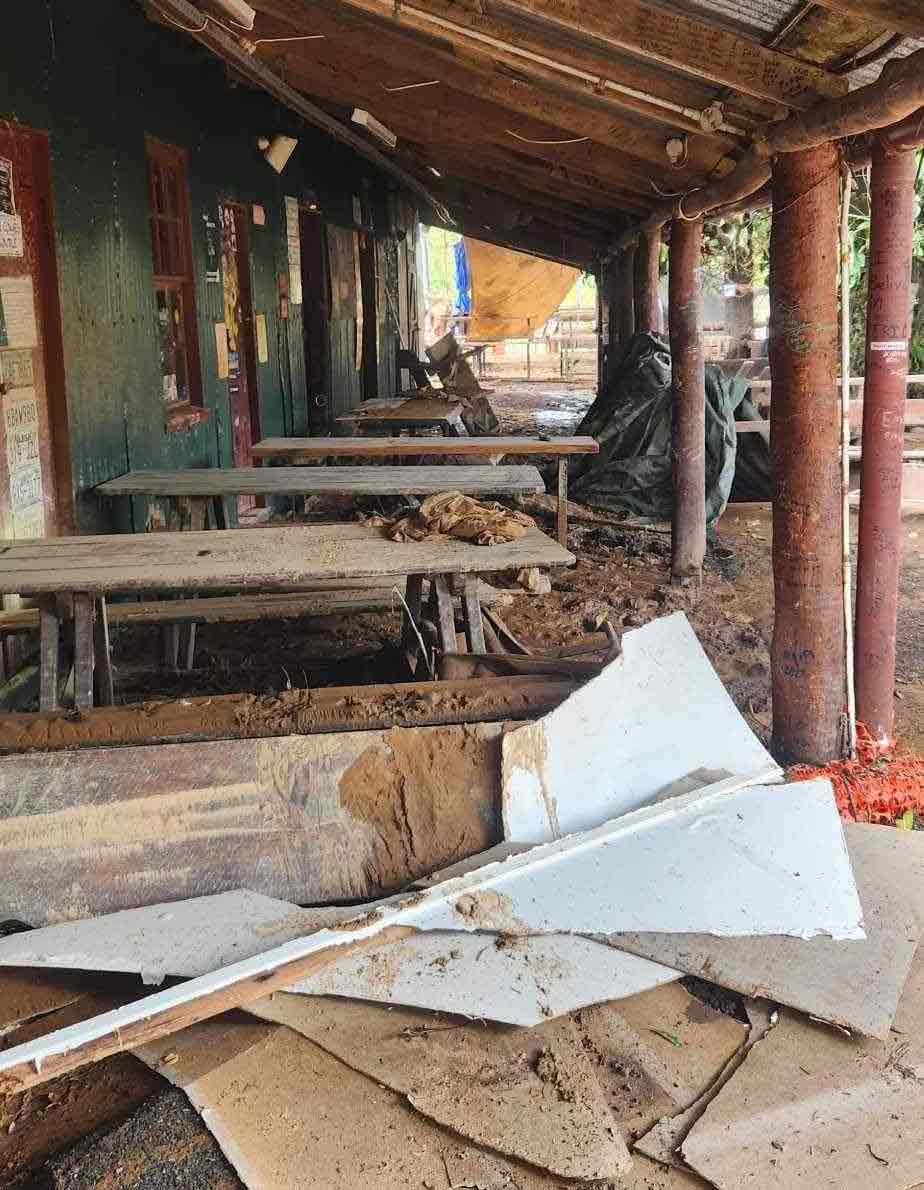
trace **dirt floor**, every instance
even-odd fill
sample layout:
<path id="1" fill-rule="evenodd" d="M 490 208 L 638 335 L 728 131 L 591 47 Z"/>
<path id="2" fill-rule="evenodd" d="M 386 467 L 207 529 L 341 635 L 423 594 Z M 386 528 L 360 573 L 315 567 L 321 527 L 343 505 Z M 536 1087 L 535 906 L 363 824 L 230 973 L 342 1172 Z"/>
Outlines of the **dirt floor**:
<path id="1" fill-rule="evenodd" d="M 638 521 L 573 506 L 568 545 L 578 558 L 576 567 L 553 574 L 550 595 L 525 595 L 510 575 L 490 575 L 493 584 L 510 590 L 514 601 L 500 612 L 511 630 L 527 645 L 544 646 L 575 643 L 606 619 L 617 629 L 632 628 L 673 610 L 684 610 L 732 696 L 755 730 L 766 740 L 771 720 L 768 647 L 772 635 L 771 512 L 768 505 L 731 506 L 718 525 L 717 542 L 710 548 L 703 585 L 698 593 L 679 591 L 669 585 L 669 534 L 665 527 L 641 528 Z M 264 694 L 305 687 L 400 680 L 404 675 L 397 647 L 400 630 L 400 604 L 396 597 L 390 610 L 356 616 L 199 627 L 195 669 L 176 674 L 159 666 L 159 635 L 151 628 L 123 630 L 114 642 L 118 687 L 123 701 L 240 691 Z M 907 746 L 924 751 L 924 516 L 904 521 L 904 569 L 902 574 L 896 704 L 899 731 Z M 584 383 L 497 384 L 489 396 L 505 434 L 571 434 L 595 395 Z M 313 502 L 307 519 L 352 519 L 356 511 L 349 501 Z M 542 526 L 553 528 L 553 504 L 548 500 L 527 505 Z"/>
<path id="2" fill-rule="evenodd" d="M 607 620 L 618 629 L 634 627 L 674 610 L 686 610 L 708 655 L 734 699 L 757 733 L 767 739 L 771 719 L 768 647 L 772 632 L 771 511 L 765 504 L 733 507 L 721 520 L 699 593 L 677 591 L 669 586 L 669 534 L 662 529 L 643 528 L 614 516 L 575 509 L 568 544 L 579 560 L 574 568 L 553 573 L 551 593 L 534 597 L 518 591 L 511 576 L 491 576 L 496 585 L 511 588 L 514 600 L 500 611 L 509 628 L 526 643 L 539 646 L 576 642 Z M 157 667 L 159 640 L 152 629 L 123 631 L 114 643 L 120 695 L 130 701 L 146 697 L 245 690 L 261 694 L 324 684 L 368 683 L 393 679 L 401 667 L 396 647 L 401 619 L 396 608 L 378 614 L 251 625 L 211 626 L 199 630 L 196 669 L 177 675 Z M 126 1054 L 19 1096 L 10 1097 L 0 1105 L 0 1187 L 48 1186 L 32 1179 L 46 1159 L 92 1132 L 116 1124 L 165 1084 Z M 924 753 L 924 517 L 905 520 L 896 699 L 899 732 L 906 746 Z M 499 386 L 491 398 L 506 433 L 571 432 L 593 395 L 586 387 L 540 384 Z M 89 985 L 81 983 L 82 1003 L 63 1007 L 44 1019 L 43 1031 L 100 1010 Z M 352 516 L 347 505 L 311 508 L 311 517 Z M 551 526 L 551 508 L 538 505 L 538 520 Z M 104 984 L 94 994 L 105 997 L 112 989 Z"/>

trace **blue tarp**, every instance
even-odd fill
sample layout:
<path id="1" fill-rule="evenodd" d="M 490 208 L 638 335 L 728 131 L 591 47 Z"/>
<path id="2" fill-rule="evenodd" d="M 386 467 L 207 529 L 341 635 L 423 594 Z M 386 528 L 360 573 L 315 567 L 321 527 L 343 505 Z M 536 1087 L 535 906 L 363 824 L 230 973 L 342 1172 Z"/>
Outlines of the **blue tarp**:
<path id="1" fill-rule="evenodd" d="M 455 312 L 464 315 L 470 315 L 472 310 L 471 291 L 471 283 L 468 259 L 464 239 L 460 239 L 453 247 L 455 267 L 455 275 L 457 294 Z"/>

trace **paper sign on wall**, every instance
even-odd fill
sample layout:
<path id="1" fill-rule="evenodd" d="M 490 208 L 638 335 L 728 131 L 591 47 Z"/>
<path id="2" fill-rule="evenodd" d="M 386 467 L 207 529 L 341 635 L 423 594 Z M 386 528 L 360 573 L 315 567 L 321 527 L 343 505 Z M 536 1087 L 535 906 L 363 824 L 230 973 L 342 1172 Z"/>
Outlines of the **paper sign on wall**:
<path id="1" fill-rule="evenodd" d="M 202 214 L 203 222 L 204 240 L 206 259 L 206 266 L 205 279 L 207 283 L 221 283 L 221 275 L 219 259 L 218 234 L 218 223 L 207 211 Z"/>
<path id="2" fill-rule="evenodd" d="M 217 374 L 219 379 L 227 379 L 229 375 L 229 360 L 227 326 L 224 322 L 215 323 L 215 331 L 217 362 Z"/>
<path id="3" fill-rule="evenodd" d="M 44 530 L 43 495 L 39 440 L 38 405 L 34 388 L 12 390 L 2 398 L 3 422 L 9 478 L 10 500 L 14 536 L 18 539 L 42 535 Z"/>
<path id="4" fill-rule="evenodd" d="M 288 252 L 289 274 L 289 301 L 293 304 L 302 304 L 301 248 L 300 241 L 299 212 L 298 202 L 296 198 L 286 195 L 285 200 L 286 233 Z"/>
<path id="5" fill-rule="evenodd" d="M 256 314 L 255 319 L 256 345 L 258 362 L 262 364 L 267 363 L 269 358 L 268 346 L 267 323 L 265 314 Z"/>
<path id="6" fill-rule="evenodd" d="M 32 276 L 0 278 L 0 305 L 2 309 L 0 316 L 0 345 L 16 348 L 32 348 L 37 346 L 37 329 L 34 302 Z"/>
<path id="7" fill-rule="evenodd" d="M 22 220 L 16 211 L 12 161 L 6 158 L 0 158 L 0 257 L 20 257 L 24 256 Z"/>

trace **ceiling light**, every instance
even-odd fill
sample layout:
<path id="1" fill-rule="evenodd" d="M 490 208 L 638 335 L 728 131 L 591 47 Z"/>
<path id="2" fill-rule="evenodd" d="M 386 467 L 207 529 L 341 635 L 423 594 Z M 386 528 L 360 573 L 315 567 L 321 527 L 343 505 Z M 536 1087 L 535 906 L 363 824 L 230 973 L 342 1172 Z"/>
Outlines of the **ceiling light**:
<path id="1" fill-rule="evenodd" d="M 285 168 L 294 150 L 298 144 L 298 140 L 278 133 L 272 140 L 265 137 L 258 138 L 257 146 L 262 152 L 267 161 L 277 173 L 281 174 Z"/>
<path id="2" fill-rule="evenodd" d="M 396 148 L 398 136 L 368 112 L 362 109 L 354 108 L 351 118 L 354 123 L 358 124 L 391 148 Z"/>
<path id="3" fill-rule="evenodd" d="M 435 177 L 440 178 L 444 175 L 435 167 L 431 165 L 429 165 L 426 167 Z"/>
<path id="4" fill-rule="evenodd" d="M 253 30 L 255 17 L 255 10 L 244 0 L 212 0 L 213 4 L 227 15 L 234 23 L 247 30 Z"/>

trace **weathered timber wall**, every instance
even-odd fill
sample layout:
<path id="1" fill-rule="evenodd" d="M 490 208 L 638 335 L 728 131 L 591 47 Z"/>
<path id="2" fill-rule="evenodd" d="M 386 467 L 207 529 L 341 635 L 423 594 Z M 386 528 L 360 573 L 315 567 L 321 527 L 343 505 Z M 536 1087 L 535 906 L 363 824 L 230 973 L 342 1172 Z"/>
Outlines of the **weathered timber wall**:
<path id="1" fill-rule="evenodd" d="M 129 469 L 231 464 L 231 441 L 227 384 L 218 378 L 214 324 L 223 319 L 221 283 L 206 283 L 205 214 L 216 218 L 219 200 L 264 206 L 265 226 L 250 225 L 254 310 L 267 316 L 268 361 L 257 366 L 262 435 L 309 432 L 301 306 L 292 304 L 288 321 L 278 318 L 277 275 L 287 270 L 284 195 L 318 198 L 327 226 L 353 230 L 353 194 L 367 194 L 374 238 L 395 239 L 386 183 L 366 162 L 298 120 L 270 98 L 233 82 L 219 62 L 181 33 L 147 21 L 140 5 L 124 0 L 43 0 L 41 4 L 17 5 L 6 17 L 0 55 L 0 118 L 48 133 L 51 153 L 52 203 L 62 311 L 68 415 L 78 531 L 144 528 L 144 503 L 115 502 L 111 509 L 92 494 L 94 486 Z M 166 430 L 160 393 L 147 187 L 145 134 L 187 149 L 200 353 L 207 420 L 180 430 Z M 331 323 L 331 404 L 339 413 L 355 405 L 361 395 L 354 358 L 355 326 Z M 300 144 L 283 175 L 278 177 L 256 150 L 257 137 L 279 132 L 299 137 Z M 376 312 L 380 384 L 393 391 L 395 330 L 386 301 Z"/>

